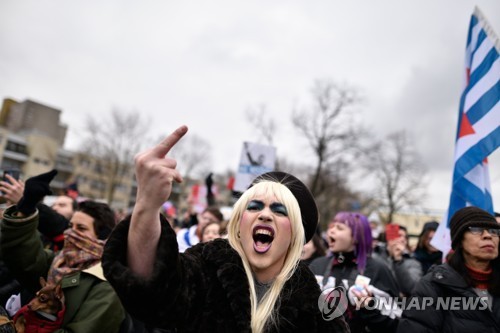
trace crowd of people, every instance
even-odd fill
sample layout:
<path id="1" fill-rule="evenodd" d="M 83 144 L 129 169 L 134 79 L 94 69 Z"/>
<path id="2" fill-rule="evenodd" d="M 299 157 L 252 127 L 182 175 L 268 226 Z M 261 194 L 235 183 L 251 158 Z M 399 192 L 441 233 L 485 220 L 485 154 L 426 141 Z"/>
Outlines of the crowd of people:
<path id="1" fill-rule="evenodd" d="M 67 195 L 59 195 L 50 208 L 43 201 L 57 172 L 53 170 L 28 179 L 26 183 L 12 178 L 0 183 L 0 189 L 7 204 L 1 207 L 0 244 L 0 332 L 15 332 L 22 325 L 26 332 L 137 332 L 141 333 L 192 332 L 500 332 L 500 299 L 499 218 L 477 207 L 465 207 L 456 212 L 450 220 L 452 252 L 444 254 L 430 244 L 439 223 L 431 220 L 424 225 L 415 246 L 411 247 L 406 227 L 393 224 L 395 233 L 374 232 L 367 217 L 359 212 L 336 212 L 325 230 L 318 229 L 319 213 L 314 197 L 303 182 L 289 173 L 274 171 L 259 175 L 237 199 L 230 218 L 226 219 L 216 206 L 211 205 L 197 214 L 189 214 L 181 227 L 164 214 L 162 206 L 170 197 L 173 183 L 183 181 L 174 159 L 170 158 L 169 151 L 188 131 L 184 125 L 168 136 L 159 144 L 137 155 L 134 163 L 138 188 L 135 206 L 130 214 L 120 217 L 106 204 L 90 200 L 78 201 Z M 40 277 L 63 292 L 57 296 L 63 305 L 54 313 L 32 309 L 30 300 L 40 296 Z M 35 313 L 22 322 L 18 318 L 29 313 Z"/>

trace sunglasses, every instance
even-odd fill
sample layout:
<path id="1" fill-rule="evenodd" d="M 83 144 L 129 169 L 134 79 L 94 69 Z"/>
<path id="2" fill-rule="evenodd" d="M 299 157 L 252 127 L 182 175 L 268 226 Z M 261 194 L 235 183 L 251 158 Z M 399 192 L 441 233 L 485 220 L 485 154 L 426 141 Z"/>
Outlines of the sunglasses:
<path id="1" fill-rule="evenodd" d="M 485 230 L 488 231 L 489 234 L 494 237 L 499 237 L 500 233 L 500 229 L 496 228 L 475 227 L 468 227 L 468 229 L 472 234 L 477 235 L 482 235 Z"/>

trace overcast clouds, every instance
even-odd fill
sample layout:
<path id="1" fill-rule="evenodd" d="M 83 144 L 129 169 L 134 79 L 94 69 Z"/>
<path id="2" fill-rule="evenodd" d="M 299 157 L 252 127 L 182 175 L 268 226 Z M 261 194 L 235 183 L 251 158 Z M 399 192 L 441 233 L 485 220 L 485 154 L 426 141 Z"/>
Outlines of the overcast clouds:
<path id="1" fill-rule="evenodd" d="M 363 92 L 366 101 L 360 108 L 365 122 L 378 135 L 401 129 L 411 130 L 429 172 L 431 183 L 428 207 L 443 209 L 448 205 L 459 95 L 461 91 L 465 42 L 469 21 L 475 5 L 479 6 L 497 33 L 500 34 L 500 1 L 253 1 L 193 1 L 189 2 L 117 0 L 113 1 L 3 0 L 0 5 L 0 98 L 10 97 L 20 101 L 30 98 L 63 110 L 62 120 L 69 126 L 66 148 L 76 148 L 85 114 L 91 113 L 97 117 L 110 111 L 113 106 L 128 110 L 140 110 L 152 120 L 154 134 L 167 133 L 180 124 L 187 124 L 191 131 L 207 139 L 213 147 L 214 169 L 219 172 L 237 166 L 242 140 L 255 141 L 255 136 L 244 115 L 247 107 L 263 103 L 280 125 L 276 140 L 279 154 L 292 154 L 295 147 L 306 147 L 303 141 L 291 141 L 290 111 L 294 105 L 307 105 L 309 89 L 316 78 L 330 78 L 356 86 Z M 500 209 L 500 154 L 497 150 L 490 160 L 493 192 L 496 209 Z"/>

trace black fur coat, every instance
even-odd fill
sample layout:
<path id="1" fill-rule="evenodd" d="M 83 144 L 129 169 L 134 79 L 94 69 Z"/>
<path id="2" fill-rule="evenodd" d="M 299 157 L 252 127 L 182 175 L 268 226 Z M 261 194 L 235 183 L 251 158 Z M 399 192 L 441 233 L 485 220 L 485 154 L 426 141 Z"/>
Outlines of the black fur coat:
<path id="1" fill-rule="evenodd" d="M 105 276 L 115 289 L 127 310 L 135 317 L 151 326 L 169 329 L 177 328 L 177 332 L 250 332 L 250 307 L 249 286 L 240 257 L 227 241 L 221 239 L 192 247 L 183 254 L 179 254 L 175 234 L 166 221 L 162 217 L 162 230 L 152 279 L 146 281 L 131 273 L 126 264 L 127 238 L 130 221 L 126 220 L 120 223 L 107 241 L 102 260 Z M 347 332 L 348 328 L 342 317 L 329 321 L 324 321 L 318 307 L 318 299 L 320 292 L 314 276 L 307 267 L 301 265 L 290 280 L 286 282 L 280 297 L 279 317 L 278 327 L 269 327 L 268 332 Z"/>

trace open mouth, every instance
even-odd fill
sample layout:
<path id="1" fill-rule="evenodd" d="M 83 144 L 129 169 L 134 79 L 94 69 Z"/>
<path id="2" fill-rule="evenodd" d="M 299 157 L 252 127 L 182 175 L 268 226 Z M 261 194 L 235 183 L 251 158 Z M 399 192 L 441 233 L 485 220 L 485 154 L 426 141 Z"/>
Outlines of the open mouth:
<path id="1" fill-rule="evenodd" d="M 272 227 L 264 225 L 257 225 L 253 230 L 252 234 L 254 242 L 254 250 L 258 253 L 262 254 L 267 252 L 270 248 L 274 239 L 274 230 Z"/>

